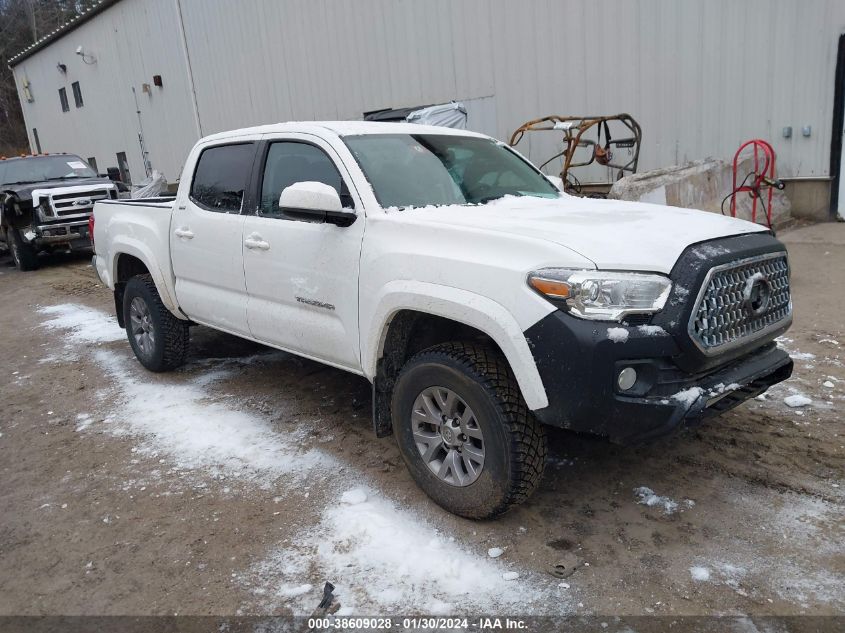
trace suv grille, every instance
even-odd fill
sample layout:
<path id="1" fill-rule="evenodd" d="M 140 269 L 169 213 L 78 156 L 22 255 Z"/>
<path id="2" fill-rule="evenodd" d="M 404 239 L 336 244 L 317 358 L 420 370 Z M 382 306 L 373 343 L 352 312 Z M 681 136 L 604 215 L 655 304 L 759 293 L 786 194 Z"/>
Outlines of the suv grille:
<path id="1" fill-rule="evenodd" d="M 708 356 L 760 337 L 776 329 L 791 316 L 792 308 L 790 294 L 788 261 L 785 253 L 775 253 L 728 263 L 712 268 L 705 279 L 687 330 L 695 344 Z"/>

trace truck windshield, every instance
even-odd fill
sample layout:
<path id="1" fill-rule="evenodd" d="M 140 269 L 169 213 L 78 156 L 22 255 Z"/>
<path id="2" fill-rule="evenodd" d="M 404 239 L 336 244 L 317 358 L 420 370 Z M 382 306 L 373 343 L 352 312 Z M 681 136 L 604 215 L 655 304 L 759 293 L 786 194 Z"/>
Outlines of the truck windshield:
<path id="1" fill-rule="evenodd" d="M 76 155 L 63 155 L 37 156 L 0 161 L 0 184 L 29 183 L 76 178 L 87 178 L 96 177 L 97 173 L 85 162 Z"/>
<path id="2" fill-rule="evenodd" d="M 559 191 L 533 167 L 513 152 L 491 139 L 458 135 L 420 134 L 367 134 L 342 138 L 360 165 L 382 207 L 417 207 L 431 205 L 453 205 L 482 204 L 508 195 L 553 198 L 559 197 Z"/>

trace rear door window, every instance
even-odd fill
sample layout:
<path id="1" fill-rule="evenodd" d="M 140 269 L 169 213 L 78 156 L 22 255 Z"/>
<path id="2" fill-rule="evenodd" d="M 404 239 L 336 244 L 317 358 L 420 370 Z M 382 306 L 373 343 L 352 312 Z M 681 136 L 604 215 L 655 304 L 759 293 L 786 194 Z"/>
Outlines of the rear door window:
<path id="1" fill-rule="evenodd" d="M 255 143 L 242 143 L 211 147 L 203 150 L 199 158 L 191 186 L 190 195 L 192 201 L 206 210 L 224 213 L 240 213 L 251 169 L 255 151 Z"/>

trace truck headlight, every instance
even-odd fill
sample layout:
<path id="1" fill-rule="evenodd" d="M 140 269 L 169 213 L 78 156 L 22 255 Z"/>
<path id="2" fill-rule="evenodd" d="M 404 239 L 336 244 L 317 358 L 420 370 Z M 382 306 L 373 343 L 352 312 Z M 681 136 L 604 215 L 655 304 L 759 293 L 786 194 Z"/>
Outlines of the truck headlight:
<path id="1" fill-rule="evenodd" d="M 658 312 L 664 307 L 672 286 L 671 281 L 666 277 L 654 274 L 547 268 L 530 273 L 528 277 L 529 286 L 579 318 L 610 321 L 621 321 L 629 314 L 646 314 Z"/>

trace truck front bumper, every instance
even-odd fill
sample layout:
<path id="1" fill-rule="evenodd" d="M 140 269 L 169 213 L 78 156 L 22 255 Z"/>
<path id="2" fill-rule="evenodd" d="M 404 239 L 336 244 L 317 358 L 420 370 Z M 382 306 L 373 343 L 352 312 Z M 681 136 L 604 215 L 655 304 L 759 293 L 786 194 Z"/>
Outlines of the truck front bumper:
<path id="1" fill-rule="evenodd" d="M 702 369 L 699 373 L 681 369 L 676 361 L 683 354 L 672 335 L 664 331 L 656 333 L 645 328 L 586 321 L 558 311 L 541 320 L 525 333 L 533 352 L 549 401 L 549 406 L 533 412 L 540 421 L 547 424 L 605 436 L 618 443 L 629 444 L 649 440 L 695 424 L 738 405 L 791 376 L 793 364 L 788 354 L 771 342 L 763 342 L 755 349 L 718 367 Z M 636 371 L 636 382 L 626 390 L 619 387 L 619 373 L 627 367 Z M 612 340 L 608 335 L 608 329 L 617 327 L 628 331 L 627 339 L 615 332 Z"/>
<path id="2" fill-rule="evenodd" d="M 91 241 L 88 228 L 88 219 L 67 222 L 39 225 L 35 227 L 35 235 L 34 242 L 36 246 L 42 247 L 66 244 L 73 249 L 82 249 L 91 248 Z"/>

